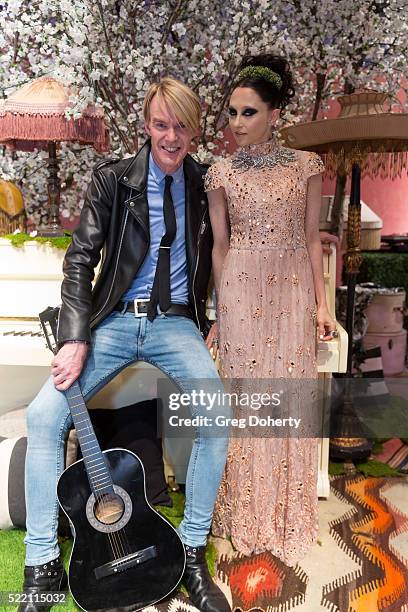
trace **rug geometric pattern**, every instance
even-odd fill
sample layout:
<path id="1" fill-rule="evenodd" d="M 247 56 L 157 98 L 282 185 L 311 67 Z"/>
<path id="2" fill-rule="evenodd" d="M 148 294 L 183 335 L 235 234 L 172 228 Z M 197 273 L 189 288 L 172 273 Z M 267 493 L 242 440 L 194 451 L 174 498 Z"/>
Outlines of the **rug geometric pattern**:
<path id="1" fill-rule="evenodd" d="M 360 568 L 324 586 L 322 604 L 330 610 L 341 611 L 376 611 L 399 612 L 407 604 L 408 560 L 399 550 L 394 542 L 401 533 L 408 537 L 408 515 L 392 504 L 387 498 L 386 491 L 398 483 L 398 479 L 366 478 L 362 475 L 351 477 L 334 477 L 331 481 L 331 489 L 337 497 L 353 504 L 353 508 L 330 524 L 331 532 L 339 547 L 348 554 L 350 558 L 359 563 Z"/>
<path id="2" fill-rule="evenodd" d="M 268 611 L 277 610 L 281 611 L 287 610 L 304 601 L 307 579 L 305 572 L 298 565 L 294 568 L 287 566 L 268 552 L 248 557 L 238 555 L 229 560 L 225 555 L 221 557 L 218 564 L 218 576 L 221 581 L 228 584 L 231 594 L 234 609 L 244 612 L 255 609 Z"/>
<path id="3" fill-rule="evenodd" d="M 337 572 L 332 579 L 322 583 L 321 578 L 325 570 L 321 562 L 313 564 L 303 563 L 291 568 L 269 553 L 245 557 L 235 552 L 226 540 L 215 540 L 220 552 L 217 568 L 216 582 L 222 589 L 230 602 L 233 611 L 252 612 L 315 612 L 322 609 L 338 612 L 408 612 L 408 478 L 367 478 L 360 474 L 331 477 L 331 505 L 337 497 L 339 507 L 348 508 L 328 522 L 327 538 L 332 542 L 321 542 L 321 547 L 313 553 L 319 553 L 321 559 L 331 561 Z M 194 612 L 194 608 L 185 595 L 178 593 L 167 601 L 148 608 L 145 612 Z M 406 503 L 403 508 L 393 503 L 391 492 L 400 486 L 399 500 L 406 494 Z M 312 602 L 307 591 L 314 583 L 322 585 Z M 334 558 L 329 560 L 325 556 L 329 550 Z M 349 569 L 345 560 L 349 559 Z"/>

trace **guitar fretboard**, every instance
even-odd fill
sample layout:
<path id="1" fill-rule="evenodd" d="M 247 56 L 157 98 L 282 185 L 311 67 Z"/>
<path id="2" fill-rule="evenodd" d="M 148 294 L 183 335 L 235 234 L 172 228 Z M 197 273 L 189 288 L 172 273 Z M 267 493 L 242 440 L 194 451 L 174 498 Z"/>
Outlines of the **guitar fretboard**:
<path id="1" fill-rule="evenodd" d="M 101 450 L 93 428 L 91 420 L 78 382 L 76 380 L 65 393 L 69 405 L 88 476 L 89 481 L 91 488 L 96 496 L 106 493 L 113 493 L 113 484 L 110 473 L 107 467 L 104 455 Z"/>

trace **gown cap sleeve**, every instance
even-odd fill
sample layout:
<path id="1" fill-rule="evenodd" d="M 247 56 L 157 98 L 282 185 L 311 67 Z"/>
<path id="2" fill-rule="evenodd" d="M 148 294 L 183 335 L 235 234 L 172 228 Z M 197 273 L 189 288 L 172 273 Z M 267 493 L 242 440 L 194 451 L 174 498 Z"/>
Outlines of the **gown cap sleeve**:
<path id="1" fill-rule="evenodd" d="M 206 192 L 218 189 L 218 188 L 223 187 L 223 183 L 221 175 L 220 167 L 220 163 L 214 163 L 208 170 L 205 176 L 204 185 L 204 189 Z"/>
<path id="2" fill-rule="evenodd" d="M 317 153 L 309 153 L 306 163 L 306 169 L 307 179 L 311 176 L 324 173 L 325 167 L 321 158 Z"/>

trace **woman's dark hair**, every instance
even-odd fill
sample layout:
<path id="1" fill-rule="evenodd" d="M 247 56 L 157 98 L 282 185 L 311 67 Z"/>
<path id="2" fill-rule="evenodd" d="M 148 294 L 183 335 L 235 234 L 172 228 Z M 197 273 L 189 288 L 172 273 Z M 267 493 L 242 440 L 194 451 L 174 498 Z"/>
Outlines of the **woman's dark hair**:
<path id="1" fill-rule="evenodd" d="M 234 87 L 248 87 L 253 89 L 265 103 L 270 104 L 270 107 L 283 109 L 287 106 L 291 99 L 295 94 L 292 75 L 288 61 L 283 57 L 270 54 L 264 54 L 255 56 L 246 56 L 241 63 L 239 70 L 240 72 L 247 67 L 266 67 L 281 77 L 282 85 L 279 90 L 275 84 L 259 76 L 247 76 L 237 80 Z"/>

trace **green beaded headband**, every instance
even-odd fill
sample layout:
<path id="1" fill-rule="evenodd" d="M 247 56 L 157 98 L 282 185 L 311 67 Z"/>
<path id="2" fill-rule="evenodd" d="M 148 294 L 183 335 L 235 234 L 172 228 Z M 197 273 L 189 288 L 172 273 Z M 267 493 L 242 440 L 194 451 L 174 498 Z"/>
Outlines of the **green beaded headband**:
<path id="1" fill-rule="evenodd" d="M 261 66 L 248 66 L 240 71 L 238 75 L 238 82 L 246 78 L 260 78 L 272 83 L 279 91 L 282 87 L 283 83 L 282 79 L 279 74 L 267 67 Z"/>

